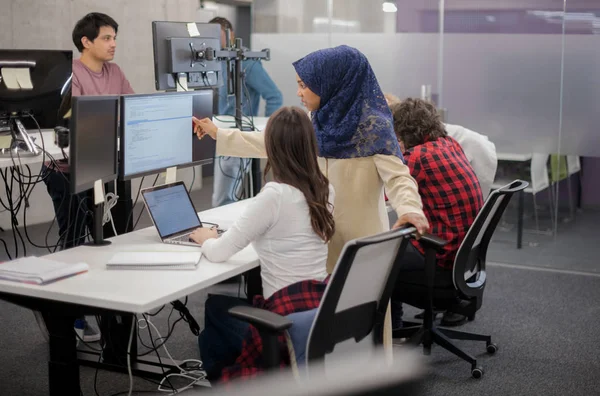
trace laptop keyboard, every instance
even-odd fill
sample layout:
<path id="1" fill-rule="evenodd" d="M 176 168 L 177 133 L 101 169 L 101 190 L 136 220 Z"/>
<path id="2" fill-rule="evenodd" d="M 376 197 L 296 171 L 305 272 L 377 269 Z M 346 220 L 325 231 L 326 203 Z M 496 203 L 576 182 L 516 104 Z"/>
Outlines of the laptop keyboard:
<path id="1" fill-rule="evenodd" d="M 178 244 L 185 243 L 190 243 L 195 244 L 195 242 L 189 239 L 191 234 L 186 234 L 178 237 L 172 238 L 166 240 L 170 243 Z M 219 236 L 225 232 L 226 230 L 221 229 L 217 229 L 217 232 Z"/>
<path id="2" fill-rule="evenodd" d="M 190 240 L 190 234 L 187 234 L 174 238 L 169 239 L 170 242 L 175 243 L 194 243 L 194 242 Z"/>

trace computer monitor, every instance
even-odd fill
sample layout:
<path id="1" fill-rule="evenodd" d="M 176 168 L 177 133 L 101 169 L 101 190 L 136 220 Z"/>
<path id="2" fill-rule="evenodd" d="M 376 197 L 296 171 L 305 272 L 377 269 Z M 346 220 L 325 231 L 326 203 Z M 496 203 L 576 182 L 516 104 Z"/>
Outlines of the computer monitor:
<path id="1" fill-rule="evenodd" d="M 71 193 L 76 194 L 90 189 L 94 189 L 94 200 L 88 207 L 93 206 L 93 227 L 92 231 L 93 241 L 90 245 L 101 246 L 111 243 L 103 239 L 103 225 L 105 201 L 104 190 L 104 183 L 115 180 L 118 175 L 117 159 L 118 139 L 118 126 L 119 96 L 83 96 L 72 98 L 72 112 L 70 126 L 69 158 Z"/>
<path id="2" fill-rule="evenodd" d="M 158 173 L 173 167 L 181 168 L 196 165 L 210 164 L 213 160 L 216 144 L 212 139 L 198 139 L 193 132 L 192 116 L 199 118 L 212 117 L 213 97 L 212 89 L 195 91 L 160 93 L 145 95 L 129 95 L 121 97 L 120 177 L 125 180 Z"/>
<path id="3" fill-rule="evenodd" d="M 210 48 L 217 50 L 221 50 L 221 26 L 217 24 L 155 21 L 152 24 L 154 59 L 155 83 L 156 90 L 177 90 L 178 80 L 177 76 L 182 73 L 187 74 L 187 88 L 199 88 L 220 86 L 222 82 L 221 71 L 221 63 L 215 60 L 207 61 L 194 61 L 194 52 Z"/>
<path id="4" fill-rule="evenodd" d="M 0 69 L 13 68 L 28 69 L 32 88 L 9 89 L 4 81 L 0 81 L 0 132 L 9 132 L 9 126 L 8 119 L 10 114 L 20 119 L 25 128 L 30 130 L 39 128 L 30 116 L 34 117 L 42 129 L 53 128 L 58 124 L 57 115 L 62 99 L 61 94 L 71 77 L 72 71 L 72 52 L 55 50 L 13 50 L 1 49 L 0 54 Z"/>
<path id="5" fill-rule="evenodd" d="M 117 156 L 118 122 L 118 96 L 81 96 L 72 98 L 72 113 L 70 125 L 69 163 L 70 169 L 71 193 L 76 194 L 92 189 L 96 181 L 108 182 L 116 179 L 118 175 Z"/>

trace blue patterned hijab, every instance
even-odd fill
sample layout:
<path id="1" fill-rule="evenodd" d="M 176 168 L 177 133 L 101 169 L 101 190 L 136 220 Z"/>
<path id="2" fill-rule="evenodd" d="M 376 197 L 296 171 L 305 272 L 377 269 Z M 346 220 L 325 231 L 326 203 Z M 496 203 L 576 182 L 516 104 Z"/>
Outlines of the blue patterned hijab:
<path id="1" fill-rule="evenodd" d="M 377 154 L 395 155 L 402 159 L 402 155 L 393 130 L 392 116 L 373 71 L 366 57 L 357 49 L 345 45 L 314 52 L 293 63 L 296 72 L 307 87 L 320 97 L 320 108 L 312 113 L 312 121 L 316 131 L 317 140 L 321 157 L 342 159 L 371 156 Z"/>

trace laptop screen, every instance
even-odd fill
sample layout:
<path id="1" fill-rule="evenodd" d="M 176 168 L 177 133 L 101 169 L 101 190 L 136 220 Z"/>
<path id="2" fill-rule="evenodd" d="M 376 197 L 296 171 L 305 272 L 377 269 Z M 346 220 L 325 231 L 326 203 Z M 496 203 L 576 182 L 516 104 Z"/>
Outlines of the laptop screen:
<path id="1" fill-rule="evenodd" d="M 160 236 L 163 238 L 185 231 L 194 229 L 202 226 L 188 193 L 183 183 L 177 183 L 172 185 L 168 185 L 160 188 L 147 190 L 142 192 L 145 201 L 148 209 Z"/>

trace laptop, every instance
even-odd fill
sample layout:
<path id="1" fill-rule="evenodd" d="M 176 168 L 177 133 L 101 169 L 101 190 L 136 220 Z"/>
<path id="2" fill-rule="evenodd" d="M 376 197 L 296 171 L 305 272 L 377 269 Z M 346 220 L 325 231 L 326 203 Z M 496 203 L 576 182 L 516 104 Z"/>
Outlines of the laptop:
<path id="1" fill-rule="evenodd" d="M 142 197 L 153 223 L 163 243 L 192 246 L 201 246 L 189 239 L 190 234 L 198 228 L 203 226 L 198 216 L 195 208 L 184 183 L 180 181 L 173 183 L 167 184 L 155 187 L 146 188 L 141 191 Z M 223 230 L 218 229 L 219 234 L 223 233 Z"/>

